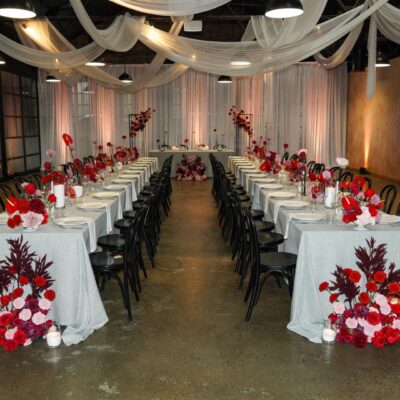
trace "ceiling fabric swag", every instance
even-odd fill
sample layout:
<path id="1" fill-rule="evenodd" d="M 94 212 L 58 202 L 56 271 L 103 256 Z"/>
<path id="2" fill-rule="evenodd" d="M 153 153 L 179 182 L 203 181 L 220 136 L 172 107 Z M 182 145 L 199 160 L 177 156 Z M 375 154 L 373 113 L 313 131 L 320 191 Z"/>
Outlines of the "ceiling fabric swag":
<path id="1" fill-rule="evenodd" d="M 231 1 L 229 0 L 139 0 L 109 0 L 114 3 L 143 13 L 164 16 L 180 16 L 200 13 L 219 7 Z"/>

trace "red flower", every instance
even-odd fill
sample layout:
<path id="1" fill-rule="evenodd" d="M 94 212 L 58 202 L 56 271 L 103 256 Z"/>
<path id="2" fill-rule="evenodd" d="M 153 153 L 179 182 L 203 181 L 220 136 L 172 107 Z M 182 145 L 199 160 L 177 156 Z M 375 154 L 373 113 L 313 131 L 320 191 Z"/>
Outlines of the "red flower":
<path id="1" fill-rule="evenodd" d="M 326 282 L 322 282 L 319 286 L 319 291 L 322 292 L 328 289 L 329 287 L 329 283 L 325 281 Z"/>
<path id="2" fill-rule="evenodd" d="M 12 340 L 6 340 L 4 344 L 4 349 L 9 352 L 14 351 L 15 351 L 18 346 L 16 342 Z"/>
<path id="3" fill-rule="evenodd" d="M 11 196 L 9 196 L 6 203 L 6 209 L 7 213 L 12 214 L 16 211 L 17 211 L 18 201 L 15 197 Z"/>
<path id="4" fill-rule="evenodd" d="M 359 301 L 361 304 L 368 305 L 370 302 L 370 297 L 366 292 L 362 292 L 358 297 Z"/>
<path id="5" fill-rule="evenodd" d="M 11 300 L 9 295 L 5 295 L 0 297 L 0 301 L 2 305 L 3 306 L 7 306 L 9 304 L 10 300 Z"/>
<path id="6" fill-rule="evenodd" d="M 12 321 L 12 317 L 11 313 L 5 313 L 7 314 L 2 314 L 0 317 L 0 326 L 8 326 L 10 325 Z"/>
<path id="7" fill-rule="evenodd" d="M 14 340 L 17 345 L 23 345 L 25 342 L 27 338 L 27 337 L 24 331 L 23 331 L 19 329 L 14 333 L 13 341 Z"/>
<path id="8" fill-rule="evenodd" d="M 387 276 L 385 272 L 383 271 L 378 271 L 373 274 L 373 278 L 375 282 L 382 283 L 385 281 Z"/>
<path id="9" fill-rule="evenodd" d="M 44 170 L 46 171 L 50 171 L 52 167 L 52 166 L 51 162 L 46 161 L 45 163 L 44 161 Z"/>
<path id="10" fill-rule="evenodd" d="M 334 293 L 330 295 L 329 300 L 331 303 L 335 302 L 338 298 L 339 297 L 339 293 Z"/>
<path id="11" fill-rule="evenodd" d="M 44 296 L 47 300 L 52 301 L 56 298 L 56 294 L 55 294 L 54 290 L 50 289 L 44 292 Z"/>
<path id="12" fill-rule="evenodd" d="M 376 192 L 372 189 L 367 189 L 365 192 L 365 196 L 369 198 L 373 196 L 375 193 Z"/>
<path id="13" fill-rule="evenodd" d="M 43 215 L 45 212 L 45 206 L 43 202 L 39 199 L 35 199 L 37 198 L 30 200 L 29 207 L 30 211 Z"/>
<path id="14" fill-rule="evenodd" d="M 20 214 L 24 214 L 28 212 L 29 210 L 29 203 L 27 199 L 20 199 L 18 202 L 18 211 Z"/>
<path id="15" fill-rule="evenodd" d="M 103 146 L 101 145 L 100 146 L 99 144 L 98 149 L 100 152 L 103 148 Z"/>
<path id="16" fill-rule="evenodd" d="M 34 280 L 35 284 L 39 287 L 43 287 L 45 286 L 47 282 L 45 278 L 41 276 L 38 276 L 34 278 Z"/>
<path id="17" fill-rule="evenodd" d="M 348 274 L 348 278 L 351 282 L 356 283 L 358 283 L 359 282 L 361 278 L 361 274 L 357 271 L 353 270 Z"/>
<path id="18" fill-rule="evenodd" d="M 372 292 L 376 292 L 378 289 L 378 285 L 374 282 L 367 282 L 366 287 L 368 291 Z"/>
<path id="19" fill-rule="evenodd" d="M 288 149 L 289 146 L 286 142 L 283 146 L 285 150 Z"/>
<path id="20" fill-rule="evenodd" d="M 48 197 L 48 199 L 47 199 L 49 203 L 55 203 L 57 199 L 55 195 L 51 193 Z"/>
<path id="21" fill-rule="evenodd" d="M 28 184 L 24 186 L 24 190 L 28 195 L 33 196 L 36 192 L 36 188 L 34 184 L 30 183 L 28 183 Z"/>
<path id="22" fill-rule="evenodd" d="M 124 140 L 128 137 L 124 135 L 122 137 L 123 141 Z"/>
<path id="23" fill-rule="evenodd" d="M 22 276 L 22 274 L 19 278 L 19 283 L 23 286 L 28 284 L 29 283 L 29 279 L 25 276 Z"/>
<path id="24" fill-rule="evenodd" d="M 25 291 L 21 288 L 15 288 L 12 293 L 12 297 L 15 299 L 22 296 L 24 292 Z"/>
<path id="25" fill-rule="evenodd" d="M 366 347 L 367 343 L 367 336 L 362 333 L 358 333 L 354 335 L 353 342 L 354 346 L 358 348 L 362 348 Z"/>
<path id="26" fill-rule="evenodd" d="M 73 144 L 73 140 L 71 136 L 69 134 L 65 133 L 62 136 L 62 138 L 64 142 L 66 145 L 67 146 L 71 146 L 69 145 Z"/>
<path id="27" fill-rule="evenodd" d="M 400 284 L 396 282 L 392 282 L 388 284 L 388 288 L 391 293 L 392 294 L 396 294 L 400 293 Z"/>
<path id="28" fill-rule="evenodd" d="M 112 146 L 112 143 L 111 142 L 107 142 L 107 146 L 110 147 Z"/>
<path id="29" fill-rule="evenodd" d="M 380 317 L 378 313 L 376 312 L 369 312 L 366 318 L 367 322 L 372 325 L 378 325 L 381 321 L 380 322 Z"/>

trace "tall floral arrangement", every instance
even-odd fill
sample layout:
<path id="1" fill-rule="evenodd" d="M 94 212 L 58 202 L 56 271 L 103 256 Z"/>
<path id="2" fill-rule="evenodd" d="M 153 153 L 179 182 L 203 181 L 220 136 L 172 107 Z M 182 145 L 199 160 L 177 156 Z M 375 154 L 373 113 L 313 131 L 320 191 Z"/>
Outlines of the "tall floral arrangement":
<path id="1" fill-rule="evenodd" d="M 68 133 L 63 133 L 62 136 L 62 138 L 66 146 L 69 150 L 72 160 L 76 159 L 75 158 L 74 154 L 75 146 L 73 139 Z"/>
<path id="2" fill-rule="evenodd" d="M 23 241 L 22 235 L 19 239 L 6 240 L 10 246 L 10 254 L 5 259 L 0 261 L 0 345 L 7 351 L 14 351 L 20 346 L 28 346 L 36 339 L 44 336 L 53 324 L 52 320 L 45 320 L 57 295 L 51 288 L 54 281 L 51 277 L 49 270 L 53 263 L 47 260 L 47 256 L 37 257 L 36 253 L 30 251 L 28 243 Z"/>
<path id="3" fill-rule="evenodd" d="M 152 118 L 152 114 L 157 110 L 154 109 L 148 108 L 144 111 L 142 111 L 137 115 L 136 115 L 134 120 L 131 122 L 130 129 L 129 133 L 130 137 L 136 137 L 136 136 L 139 132 L 144 130 L 148 121 Z"/>
<path id="4" fill-rule="evenodd" d="M 322 282 L 319 287 L 319 291 L 328 293 L 333 310 L 329 317 L 332 323 L 336 325 L 338 332 L 336 340 L 340 343 L 349 344 L 362 348 L 371 343 L 379 348 L 400 342 L 400 270 L 396 269 L 395 264 L 391 263 L 386 267 L 386 244 L 377 245 L 375 239 L 371 238 L 367 243 L 367 248 L 360 247 L 355 250 L 357 269 L 337 266 L 331 281 Z"/>
<path id="5" fill-rule="evenodd" d="M 249 116 L 244 115 L 245 111 L 242 109 L 239 110 L 236 106 L 232 106 L 232 107 L 229 112 L 229 115 L 233 117 L 232 118 L 234 125 L 239 127 L 239 128 L 244 130 L 249 136 L 253 136 L 253 129 L 251 126 L 251 122 Z"/>

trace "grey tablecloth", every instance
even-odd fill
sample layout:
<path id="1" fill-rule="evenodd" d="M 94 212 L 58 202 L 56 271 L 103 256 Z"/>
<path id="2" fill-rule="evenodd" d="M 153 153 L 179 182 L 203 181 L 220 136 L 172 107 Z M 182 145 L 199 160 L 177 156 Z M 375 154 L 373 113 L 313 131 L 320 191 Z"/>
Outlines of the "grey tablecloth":
<path id="1" fill-rule="evenodd" d="M 206 174 L 208 177 L 212 177 L 213 173 L 211 165 L 209 158 L 209 154 L 212 153 L 218 160 L 222 162 L 225 168 L 228 168 L 228 158 L 234 154 L 233 150 L 218 151 L 216 150 L 194 151 L 190 150 L 186 151 L 166 151 L 152 150 L 149 152 L 149 156 L 158 158 L 160 167 L 164 162 L 170 155 L 174 155 L 172 163 L 171 177 L 175 177 L 176 168 L 176 164 L 182 160 L 182 155 L 186 155 L 190 156 L 195 155 L 201 157 L 205 163 L 206 167 Z"/>

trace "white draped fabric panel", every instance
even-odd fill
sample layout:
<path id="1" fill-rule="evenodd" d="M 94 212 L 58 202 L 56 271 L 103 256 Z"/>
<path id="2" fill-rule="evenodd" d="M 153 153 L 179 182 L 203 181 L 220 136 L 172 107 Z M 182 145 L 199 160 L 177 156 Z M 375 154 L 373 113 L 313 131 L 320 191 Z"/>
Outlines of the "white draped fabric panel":
<path id="1" fill-rule="evenodd" d="M 164 132 L 168 131 L 168 144 L 173 145 L 181 144 L 187 138 L 191 143 L 214 146 L 216 142 L 214 129 L 223 134 L 218 140 L 230 148 L 234 148 L 235 127 L 228 113 L 233 104 L 253 115 L 254 140 L 259 140 L 260 136 L 271 137 L 271 148 L 282 154 L 283 143 L 289 143 L 292 153 L 303 147 L 309 147 L 310 157 L 331 165 L 337 156 L 345 154 L 345 132 L 347 88 L 346 81 L 347 71 L 345 66 L 330 70 L 323 69 L 314 64 L 308 63 L 295 65 L 287 69 L 258 76 L 236 78 L 231 86 L 218 84 L 216 76 L 192 70 L 188 70 L 171 83 L 155 88 L 146 88 L 135 94 L 124 94 L 103 87 L 92 81 L 80 83 L 71 87 L 63 84 L 57 86 L 63 95 L 59 98 L 54 95 L 55 87 L 45 83 L 43 73 L 40 82 L 41 103 L 42 158 L 49 145 L 62 150 L 61 133 L 68 131 L 75 139 L 78 156 L 83 156 L 93 152 L 93 139 L 104 145 L 109 141 L 117 145 L 123 144 L 122 137 L 128 130 L 128 115 L 142 111 L 149 107 L 156 109 L 144 133 L 139 133 L 135 142 L 142 153 L 157 146 L 156 139 L 164 140 Z M 127 66 L 127 72 L 137 76 L 144 72 L 142 66 Z M 109 66 L 107 72 L 117 76 L 123 71 L 123 66 Z M 242 150 L 247 142 L 247 136 L 242 133 Z M 82 93 L 87 84 L 94 94 Z M 61 156 L 59 161 L 64 163 L 63 152 L 58 152 Z"/>

